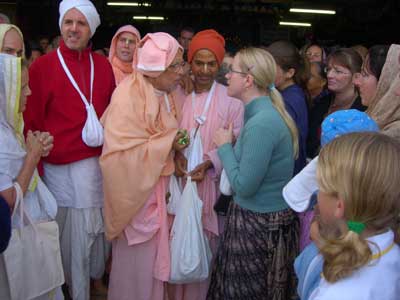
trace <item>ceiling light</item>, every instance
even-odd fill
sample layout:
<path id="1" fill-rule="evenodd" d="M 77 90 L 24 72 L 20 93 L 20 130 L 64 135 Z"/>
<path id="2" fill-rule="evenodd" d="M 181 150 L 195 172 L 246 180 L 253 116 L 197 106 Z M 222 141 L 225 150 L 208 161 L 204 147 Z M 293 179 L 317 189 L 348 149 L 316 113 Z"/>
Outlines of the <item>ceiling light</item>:
<path id="1" fill-rule="evenodd" d="M 137 7 L 142 6 L 149 7 L 152 5 L 149 3 L 145 2 L 141 3 L 137 2 L 107 2 L 107 5 L 110 6 L 130 6 Z"/>
<path id="2" fill-rule="evenodd" d="M 279 22 L 279 25 L 290 26 L 294 26 L 307 27 L 311 27 L 311 23 L 295 22 L 286 22 L 283 21 Z"/>
<path id="3" fill-rule="evenodd" d="M 333 15 L 336 14 L 336 11 L 332 10 L 328 10 L 310 9 L 292 8 L 288 11 L 292 12 L 303 13 L 324 14 L 329 14 Z"/>
<path id="4" fill-rule="evenodd" d="M 136 20 L 158 20 L 162 21 L 166 19 L 165 18 L 160 16 L 133 16 L 133 19 Z"/>
<path id="5" fill-rule="evenodd" d="M 147 19 L 152 20 L 164 20 L 164 17 L 156 16 L 148 16 Z"/>

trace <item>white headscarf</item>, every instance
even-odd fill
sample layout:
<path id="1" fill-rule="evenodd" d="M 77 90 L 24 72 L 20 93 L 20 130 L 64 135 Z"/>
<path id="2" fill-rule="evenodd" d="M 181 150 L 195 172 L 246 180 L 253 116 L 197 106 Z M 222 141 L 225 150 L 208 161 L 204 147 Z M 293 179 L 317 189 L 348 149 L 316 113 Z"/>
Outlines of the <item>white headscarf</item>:
<path id="1" fill-rule="evenodd" d="M 59 26 L 61 30 L 61 28 L 63 19 L 65 15 L 70 9 L 74 8 L 80 11 L 85 17 L 89 25 L 91 32 L 91 37 L 94 35 L 97 28 L 100 24 L 100 17 L 95 7 L 91 1 L 87 0 L 63 0 L 59 6 L 59 11 L 60 15 L 59 20 Z"/>
<path id="2" fill-rule="evenodd" d="M 8 175 L 12 178 L 16 178 L 21 167 L 21 162 L 26 154 L 23 133 L 23 126 L 24 126 L 22 114 L 19 110 L 21 87 L 21 59 L 7 54 L 0 54 L 0 142 L 0 168 L 1 172 Z M 35 190 L 38 180 L 37 172 L 35 172 L 29 187 L 31 191 Z"/>

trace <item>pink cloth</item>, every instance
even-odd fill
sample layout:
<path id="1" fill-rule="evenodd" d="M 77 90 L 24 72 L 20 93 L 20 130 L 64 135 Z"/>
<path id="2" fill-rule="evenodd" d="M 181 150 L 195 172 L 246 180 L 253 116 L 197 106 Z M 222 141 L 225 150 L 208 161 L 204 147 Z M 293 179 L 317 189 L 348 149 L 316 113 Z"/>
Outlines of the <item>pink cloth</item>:
<path id="1" fill-rule="evenodd" d="M 143 272 L 140 270 L 147 270 L 153 268 L 157 253 L 158 233 L 149 240 L 143 243 L 137 244 L 129 247 L 126 239 L 124 235 L 113 241 L 113 245 L 112 252 L 113 256 L 108 293 L 108 300 L 161 300 L 165 299 L 164 282 L 154 278 L 151 272 Z"/>
<path id="2" fill-rule="evenodd" d="M 162 32 L 157 32 L 155 33 L 149 33 L 142 39 L 140 48 L 138 50 L 138 55 L 137 70 L 143 74 L 150 77 L 158 77 L 162 72 L 166 70 L 168 66 L 172 63 L 179 49 L 183 52 L 183 49 L 175 39 L 170 35 L 166 33 Z"/>
<path id="3" fill-rule="evenodd" d="M 199 131 L 201 135 L 204 155 L 204 160 L 211 160 L 214 167 L 208 171 L 203 181 L 197 184 L 199 195 L 203 202 L 203 213 L 202 215 L 203 227 L 209 240 L 214 259 L 216 252 L 218 240 L 218 236 L 220 232 L 218 217 L 213 208 L 217 198 L 220 194 L 219 189 L 219 181 L 222 170 L 222 166 L 217 153 L 217 148 L 213 141 L 214 133 L 221 127 L 227 128 L 232 122 L 235 136 L 237 137 L 243 125 L 244 106 L 240 100 L 227 96 L 227 90 L 225 86 L 217 84 L 207 115 L 206 122 L 200 127 Z M 169 300 L 203 300 L 206 298 L 210 277 L 202 282 L 180 285 L 169 285 Z M 198 126 L 194 119 L 194 115 L 198 116 L 202 114 L 208 93 L 207 93 L 196 94 L 194 109 L 194 113 L 192 106 L 192 94 L 188 95 L 185 100 L 182 111 L 182 120 L 179 127 L 189 130 Z"/>
<path id="4" fill-rule="evenodd" d="M 222 170 L 222 165 L 217 153 L 217 147 L 213 141 L 214 133 L 221 127 L 227 128 L 232 122 L 235 136 L 237 137 L 243 125 L 243 121 L 244 107 L 241 101 L 237 99 L 228 96 L 226 87 L 217 83 L 214 94 L 207 115 L 207 120 L 200 128 L 199 132 L 201 133 L 204 157 L 204 161 L 211 160 L 214 168 L 208 170 L 207 174 L 204 180 L 197 184 L 199 195 L 203 202 L 203 223 L 204 229 L 216 235 L 219 235 L 217 216 L 213 208 L 216 200 L 219 195 L 219 181 Z M 195 108 L 193 113 L 192 104 L 192 93 L 187 96 L 182 109 L 182 119 L 180 123 L 180 128 L 185 128 L 190 132 L 191 128 L 196 128 L 197 124 L 194 119 L 194 115 L 198 116 L 202 114 L 208 93 L 196 94 L 195 101 Z"/>

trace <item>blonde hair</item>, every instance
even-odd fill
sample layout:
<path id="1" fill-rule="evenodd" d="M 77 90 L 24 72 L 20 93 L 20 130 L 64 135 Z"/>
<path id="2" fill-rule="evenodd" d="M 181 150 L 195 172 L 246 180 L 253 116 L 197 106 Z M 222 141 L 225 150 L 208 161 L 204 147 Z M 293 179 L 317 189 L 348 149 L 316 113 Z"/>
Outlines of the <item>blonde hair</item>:
<path id="1" fill-rule="evenodd" d="M 387 229 L 395 224 L 399 211 L 400 188 L 395 178 L 400 178 L 400 144 L 393 139 L 380 133 L 359 132 L 345 135 L 337 138 L 323 148 L 319 156 L 317 172 L 318 183 L 321 191 L 337 197 L 344 201 L 344 220 L 364 223 L 366 228 L 372 232 L 379 232 Z M 335 282 L 350 275 L 356 270 L 367 264 L 373 256 L 366 239 L 361 235 L 349 230 L 340 230 L 338 236 L 332 239 L 326 238 L 321 231 L 324 242 L 321 250 L 324 260 L 323 274 L 327 281 Z"/>
<path id="2" fill-rule="evenodd" d="M 266 50 L 259 48 L 249 47 L 251 48 L 244 48 L 237 53 L 239 60 L 239 66 L 242 71 L 252 75 L 254 79 L 254 83 L 260 91 L 266 91 L 269 86 L 274 84 L 276 75 L 276 64 L 272 55 Z M 269 90 L 271 102 L 283 119 L 290 131 L 292 139 L 294 156 L 296 158 L 299 150 L 298 139 L 298 131 L 295 123 L 287 111 L 284 104 L 283 99 L 280 93 L 275 87 Z"/>

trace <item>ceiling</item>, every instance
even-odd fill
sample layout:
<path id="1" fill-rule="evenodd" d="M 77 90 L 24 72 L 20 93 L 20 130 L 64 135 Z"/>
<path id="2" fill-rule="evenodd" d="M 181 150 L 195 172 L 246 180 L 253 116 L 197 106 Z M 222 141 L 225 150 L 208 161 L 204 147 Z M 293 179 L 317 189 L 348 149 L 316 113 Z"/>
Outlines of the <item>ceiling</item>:
<path id="1" fill-rule="evenodd" d="M 139 28 L 142 33 L 153 31 L 165 31 L 175 34 L 184 26 L 190 26 L 198 30 L 213 27 L 232 40 L 236 40 L 243 44 L 255 44 L 266 43 L 279 38 L 289 38 L 299 44 L 303 43 L 306 37 L 312 37 L 327 44 L 337 44 L 348 45 L 358 43 L 362 43 L 368 46 L 377 43 L 400 43 L 400 35 L 398 18 L 400 14 L 400 0 L 312 0 L 308 1 L 286 0 L 163 0 L 156 1 L 146 0 L 152 7 L 111 7 L 106 5 L 109 0 L 95 0 L 94 2 L 100 13 L 102 20 L 102 25 L 95 37 L 95 42 L 100 45 L 108 43 L 112 35 L 119 26 L 129 23 Z M 15 23 L 22 27 L 28 37 L 33 38 L 41 34 L 52 35 L 58 34 L 58 6 L 59 0 L 22 0 L 20 1 L 0 1 L 0 11 L 13 12 Z M 288 12 L 290 7 L 336 9 L 336 15 L 321 15 L 297 14 Z M 312 28 L 288 28 L 277 25 L 281 20 L 304 21 L 312 23 Z M 145 15 L 164 16 L 167 21 L 133 21 L 133 15 Z"/>

